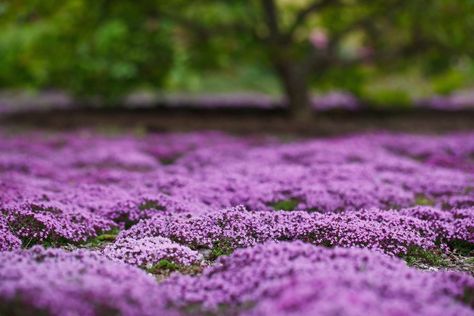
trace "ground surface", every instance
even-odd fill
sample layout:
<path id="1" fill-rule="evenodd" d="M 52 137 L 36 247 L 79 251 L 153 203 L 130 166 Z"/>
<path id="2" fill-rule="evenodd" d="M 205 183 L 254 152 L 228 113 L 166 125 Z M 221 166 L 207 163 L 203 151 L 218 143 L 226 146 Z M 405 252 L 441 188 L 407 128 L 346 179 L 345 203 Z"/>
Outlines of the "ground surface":
<path id="1" fill-rule="evenodd" d="M 49 133 L 11 133 L 3 131 L 0 142 L 0 315 L 335 315 L 474 315 L 474 133 L 431 136 L 377 133 L 328 138 L 301 139 L 264 137 L 237 137 L 213 132 L 136 135 L 101 135 L 91 132 Z"/>

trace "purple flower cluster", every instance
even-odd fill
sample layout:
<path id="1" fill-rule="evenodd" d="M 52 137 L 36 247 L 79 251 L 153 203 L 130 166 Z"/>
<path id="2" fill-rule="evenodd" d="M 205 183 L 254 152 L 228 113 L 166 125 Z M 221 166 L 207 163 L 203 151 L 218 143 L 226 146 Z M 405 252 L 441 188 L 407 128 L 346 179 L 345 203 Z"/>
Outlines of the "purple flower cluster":
<path id="1" fill-rule="evenodd" d="M 342 91 L 333 91 L 323 95 L 316 96 L 311 99 L 311 105 L 314 110 L 321 111 L 333 110 L 337 109 L 348 110 L 359 110 L 361 107 L 361 103 L 359 99 L 351 93 Z"/>
<path id="2" fill-rule="evenodd" d="M 210 215 L 215 210 L 241 205 L 252 211 L 274 211 L 289 201 L 294 204 L 291 209 L 329 214 L 317 220 L 321 223 L 332 220 L 331 213 L 352 212 L 375 207 L 380 212 L 425 204 L 433 205 L 438 209 L 468 209 L 474 205 L 474 178 L 467 172 L 473 150 L 471 134 L 445 136 L 381 135 L 364 135 L 324 140 L 299 141 L 284 143 L 268 138 L 237 138 L 215 133 L 154 135 L 142 137 L 120 136 L 100 136 L 84 132 L 52 135 L 27 135 L 5 136 L 0 143 L 1 152 L 0 195 L 0 208 L 7 221 L 10 232 L 21 238 L 27 245 L 50 239 L 62 239 L 74 242 L 80 241 L 118 225 L 123 228 L 129 228 L 141 220 L 165 214 L 188 213 L 192 216 Z M 440 164 L 415 151 L 437 155 L 443 152 L 451 153 L 443 159 L 449 163 Z M 371 222 L 364 219 L 361 228 Z"/>
<path id="3" fill-rule="evenodd" d="M 65 203 L 73 199 L 75 205 L 80 204 L 89 209 L 103 209 L 107 211 L 133 208 L 145 199 L 163 200 L 167 198 L 183 204 L 181 208 L 192 211 L 209 206 L 214 209 L 244 204 L 252 209 L 270 209 L 268 204 L 287 198 L 297 198 L 300 202 L 299 208 L 316 209 L 327 211 L 350 208 L 399 206 L 406 207 L 415 204 L 415 194 L 444 196 L 448 195 L 467 196 L 460 193 L 474 184 L 472 177 L 460 172 L 439 168 L 433 169 L 430 165 L 391 151 L 387 149 L 392 143 L 397 144 L 396 138 L 366 135 L 341 139 L 302 141 L 284 144 L 271 140 L 252 141 L 233 138 L 217 134 L 164 135 L 141 138 L 106 138 L 67 134 L 57 140 L 33 139 L 33 146 L 27 146 L 28 140 L 18 137 L 1 141 L 2 155 L 11 162 L 3 167 L 10 181 L 2 184 L 2 199 L 37 202 L 48 199 Z M 415 147 L 426 142 L 438 143 L 438 137 L 411 137 L 416 140 Z M 452 139 L 472 139 L 471 134 L 461 137 L 453 136 Z M 140 161 L 127 156 L 141 156 Z M 462 147 L 462 142 L 458 141 L 457 147 Z M 168 161 L 166 165 L 161 164 L 162 160 Z M 457 167 L 454 159 L 453 170 Z M 69 183 L 65 187 L 59 183 Z"/>
<path id="4" fill-rule="evenodd" d="M 472 315 L 473 311 L 456 300 L 474 287 L 474 279 L 460 273 L 446 272 L 431 273 L 419 271 L 409 268 L 402 262 L 379 253 L 363 249 L 321 248 L 299 242 L 284 242 L 259 245 L 253 248 L 235 251 L 231 256 L 222 258 L 212 267 L 207 268 L 200 277 L 174 275 L 163 284 L 169 301 L 185 310 L 191 306 L 200 306 L 202 312 L 225 310 L 246 315 L 438 315 Z"/>
<path id="5" fill-rule="evenodd" d="M 158 263 L 161 260 L 167 260 L 174 263 L 184 265 L 191 265 L 202 260 L 202 256 L 197 252 L 163 237 L 145 237 L 137 239 L 129 238 L 123 238 L 108 246 L 102 250 L 102 254 L 108 258 L 115 260 L 122 261 L 129 264 L 140 266 L 151 266 Z"/>
<path id="6" fill-rule="evenodd" d="M 162 292 L 156 285 L 154 279 L 139 269 L 121 263 L 110 261 L 95 253 L 86 251 L 67 252 L 57 249 L 46 249 L 36 246 L 26 251 L 0 252 L 0 315 L 82 315 L 86 316 L 101 315 L 172 315 L 171 311 L 165 311 Z"/>
<path id="7" fill-rule="evenodd" d="M 0 216 L 0 252 L 19 248 L 21 247 L 21 240 L 16 237 L 12 232 L 6 220 L 3 216 Z"/>
<path id="8" fill-rule="evenodd" d="M 461 301 L 472 305 L 473 277 L 458 273 L 427 273 L 408 267 L 394 256 L 406 257 L 417 252 L 448 255 L 458 245 L 473 246 L 474 239 L 474 133 L 437 136 L 367 134 L 330 138 L 287 141 L 269 137 L 236 137 L 212 132 L 187 134 L 105 135 L 84 131 L 52 134 L 1 134 L 0 141 L 0 314 L 109 315 L 205 314 L 256 315 L 473 315 Z M 167 277 L 175 264 L 181 272 L 199 273 L 204 265 L 210 265 L 201 276 L 174 275 L 160 284 L 143 269 L 152 267 L 158 278 Z M 45 249 L 34 245 L 61 247 L 66 249 L 99 245 L 97 250 L 77 250 Z M 120 229 L 118 236 L 105 233 L 112 229 Z"/>
<path id="9" fill-rule="evenodd" d="M 120 202 L 108 209 L 101 212 L 102 216 L 112 220 L 127 228 L 135 224 L 142 219 L 147 219 L 166 210 L 172 210 L 175 212 L 192 210 L 192 205 L 174 197 L 160 193 L 158 193 L 154 195 L 149 194 L 139 197 L 133 200 L 124 201 Z"/>
<path id="10" fill-rule="evenodd" d="M 447 168 L 454 168 L 470 172 L 474 172 L 474 138 L 469 134 L 457 134 L 459 135 L 441 136 L 428 138 L 426 137 L 410 135 L 386 135 L 380 138 L 384 146 L 395 153 L 411 157 L 424 163 L 434 166 L 439 166 Z"/>
<path id="11" fill-rule="evenodd" d="M 26 203 L 14 208 L 6 207 L 1 208 L 1 214 L 10 229 L 10 232 L 16 235 L 27 246 L 43 241 L 56 242 L 66 241 L 71 242 L 80 242 L 97 235 L 99 232 L 108 230 L 116 226 L 113 222 L 109 220 L 92 213 L 79 210 L 75 208 L 70 209 L 62 207 L 61 203 L 49 202 L 40 203 Z"/>
<path id="12" fill-rule="evenodd" d="M 474 108 L 474 91 L 459 91 L 461 92 L 456 92 L 450 95 L 444 96 L 440 95 L 434 96 L 427 98 L 418 100 L 415 104 L 419 107 L 423 108 L 427 108 L 441 110 L 453 111 L 466 109 L 470 109 Z"/>
<path id="13" fill-rule="evenodd" d="M 114 312 L 123 315 L 170 315 L 191 309 L 196 314 L 208 312 L 226 311 L 230 314 L 255 315 L 332 315 L 336 313 L 346 315 L 359 315 L 363 312 L 370 315 L 472 315 L 472 310 L 461 303 L 466 294 L 474 289 L 474 279 L 462 273 L 448 272 L 424 272 L 409 268 L 401 261 L 373 251 L 354 248 L 322 248 L 299 242 L 272 242 L 237 251 L 228 257 L 221 257 L 214 266 L 205 269 L 202 275 L 193 277 L 176 274 L 159 285 L 143 271 L 121 263 L 110 261 L 98 253 L 84 250 L 71 252 L 52 249 L 47 250 L 37 246 L 29 250 L 0 253 L 0 312 L 7 315 L 19 310 L 38 314 L 44 312 L 53 315 L 107 315 Z"/>
<path id="14" fill-rule="evenodd" d="M 444 242 L 458 240 L 463 240 L 474 243 L 474 208 L 458 209 L 452 209 L 449 211 L 444 211 L 431 207 L 414 207 L 416 208 L 402 209 L 398 213 L 403 216 L 407 216 L 415 218 L 424 222 L 435 235 L 438 242 Z"/>
<path id="15" fill-rule="evenodd" d="M 338 213 L 310 213 L 303 211 L 281 212 L 264 211 L 258 212 L 248 211 L 241 207 L 197 215 L 189 213 L 164 213 L 143 221 L 120 234 L 118 239 L 140 238 L 154 236 L 163 236 L 196 249 L 203 248 L 212 248 L 223 243 L 228 247 L 234 248 L 251 246 L 271 240 L 302 240 L 325 246 L 363 247 L 380 250 L 396 255 L 403 255 L 412 247 L 419 247 L 425 249 L 435 249 L 439 243 L 455 240 L 463 240 L 474 242 L 474 209 L 446 212 L 427 207 L 421 207 L 391 211 L 372 209 Z"/>

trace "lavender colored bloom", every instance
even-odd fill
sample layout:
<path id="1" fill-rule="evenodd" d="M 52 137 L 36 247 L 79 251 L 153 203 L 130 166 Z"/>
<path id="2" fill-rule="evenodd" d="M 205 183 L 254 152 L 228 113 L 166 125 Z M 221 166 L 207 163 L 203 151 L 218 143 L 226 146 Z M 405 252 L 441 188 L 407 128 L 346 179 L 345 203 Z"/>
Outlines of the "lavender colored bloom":
<path id="1" fill-rule="evenodd" d="M 47 240 L 52 242 L 65 241 L 75 242 L 84 241 L 88 238 L 94 236 L 99 232 L 111 229 L 115 226 L 110 220 L 103 218 L 84 210 L 78 208 L 68 209 L 64 209 L 60 203 L 48 202 L 39 204 L 32 203 L 10 206 L 0 209 L 1 213 L 10 229 L 10 232 L 14 234 L 24 242 L 26 246 Z"/>
<path id="2" fill-rule="evenodd" d="M 4 252 L 0 253 L 0 315 L 10 315 L 15 312 L 21 314 L 74 315 L 109 315 L 113 314 L 126 315 L 174 315 L 166 310 L 162 298 L 162 293 L 152 278 L 139 269 L 123 264 L 110 261 L 92 252 L 83 251 L 67 252 L 60 250 L 46 249 L 37 246 L 27 251 Z"/>
<path id="3" fill-rule="evenodd" d="M 6 220 L 3 216 L 0 215 L 0 252 L 19 248 L 21 247 L 21 240 L 16 237 L 11 231 Z"/>
<path id="4" fill-rule="evenodd" d="M 339 91 L 333 91 L 323 95 L 316 96 L 311 99 L 311 105 L 313 109 L 320 111 L 324 111 L 337 109 L 350 110 L 357 110 L 361 107 L 360 102 L 353 94 L 347 92 Z"/>
<path id="5" fill-rule="evenodd" d="M 202 256 L 197 252 L 190 249 L 188 247 L 177 244 L 166 238 L 160 237 L 146 237 L 139 239 L 120 239 L 113 244 L 106 247 L 102 252 L 106 257 L 115 260 L 122 261 L 129 264 L 140 266 L 151 266 L 157 263 L 161 260 L 166 260 L 183 265 L 189 265 L 197 263 L 202 260 Z"/>
<path id="6" fill-rule="evenodd" d="M 426 249 L 435 249 L 437 242 L 456 240 L 473 240 L 474 220 L 472 211 L 457 210 L 449 213 L 430 208 L 420 208 L 386 211 L 388 210 L 372 209 L 331 214 L 309 213 L 301 211 L 285 212 L 252 212 L 240 207 L 196 215 L 185 213 L 165 213 L 141 222 L 130 229 L 121 233 L 118 239 L 140 238 L 154 236 L 163 236 L 194 248 L 211 248 L 222 243 L 232 248 L 252 246 L 270 240 L 303 240 L 319 245 L 331 246 L 360 247 L 381 250 L 394 255 L 406 254 L 411 247 L 418 247 Z"/>
<path id="7" fill-rule="evenodd" d="M 43 312 L 54 315 L 152 315 L 213 313 L 244 315 L 472 315 L 472 310 L 460 302 L 472 300 L 473 279 L 465 274 L 446 272 L 429 273 L 409 268 L 399 258 L 418 252 L 449 255 L 457 245 L 465 246 L 467 255 L 474 242 L 474 133 L 436 136 L 378 133 L 319 139 L 284 141 L 269 137 L 238 137 L 212 132 L 183 134 L 123 135 L 102 135 L 86 131 L 61 133 L 13 134 L 1 133 L 0 142 L 0 314 L 37 314 Z M 112 228 L 121 229 L 116 239 L 94 250 L 67 252 L 61 249 L 27 248 L 36 244 L 68 248 L 91 246 L 90 239 Z M 172 264 L 182 266 L 167 281 L 157 282 L 141 268 L 153 267 L 152 271 L 160 280 L 169 276 Z M 203 274 L 192 277 L 178 274 L 187 272 L 198 273 L 208 265 Z M 160 265 L 164 260 L 172 262 L 168 268 Z"/>
<path id="8" fill-rule="evenodd" d="M 239 311 L 244 315 L 430 315 L 472 315 L 472 310 L 458 301 L 465 291 L 474 288 L 474 279 L 461 273 L 445 272 L 429 273 L 408 268 L 403 262 L 376 252 L 360 249 L 326 249 L 299 242 L 284 242 L 259 245 L 253 248 L 237 251 L 231 256 L 221 258 L 215 266 L 207 268 L 201 276 L 195 277 L 176 275 L 165 281 L 163 286 L 167 294 L 167 299 L 174 304 L 183 307 L 200 305 L 203 312 L 226 308 L 230 311 Z"/>
<path id="9" fill-rule="evenodd" d="M 474 91 L 460 91 L 447 96 L 438 95 L 432 97 L 419 100 L 416 103 L 417 106 L 421 108 L 425 108 L 441 110 L 453 111 L 467 109 L 472 109 L 474 106 Z"/>

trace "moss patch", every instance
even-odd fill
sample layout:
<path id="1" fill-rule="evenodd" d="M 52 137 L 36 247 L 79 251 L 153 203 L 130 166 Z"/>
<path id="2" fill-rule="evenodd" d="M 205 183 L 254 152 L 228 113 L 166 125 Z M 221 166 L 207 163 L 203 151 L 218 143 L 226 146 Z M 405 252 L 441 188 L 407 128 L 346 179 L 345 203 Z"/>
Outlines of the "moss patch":
<path id="1" fill-rule="evenodd" d="M 149 272 L 155 274 L 159 270 L 163 270 L 174 271 L 179 270 L 180 266 L 177 264 L 173 262 L 166 259 L 162 259 L 157 263 L 147 270 Z"/>
<path id="2" fill-rule="evenodd" d="M 195 275 L 200 274 L 203 270 L 204 266 L 200 265 L 193 265 L 187 266 L 178 264 L 172 261 L 165 259 L 163 259 L 151 267 L 144 269 L 149 273 L 153 274 L 157 278 L 158 282 L 164 280 L 169 277 L 172 272 L 177 272 L 182 274 L 191 275 Z"/>
<path id="3" fill-rule="evenodd" d="M 95 237 L 88 239 L 83 245 L 87 247 L 94 248 L 98 248 L 103 246 L 108 243 L 114 242 L 116 238 L 120 231 L 117 227 L 108 231 L 106 231 L 100 234 Z"/>
<path id="4" fill-rule="evenodd" d="M 434 200 L 429 198 L 426 196 L 422 194 L 417 194 L 415 197 L 415 204 L 419 206 L 433 206 L 436 204 Z"/>
<path id="5" fill-rule="evenodd" d="M 297 207 L 300 202 L 296 199 L 290 198 L 292 199 L 289 199 L 277 201 L 271 204 L 271 207 L 275 210 L 292 211 Z"/>

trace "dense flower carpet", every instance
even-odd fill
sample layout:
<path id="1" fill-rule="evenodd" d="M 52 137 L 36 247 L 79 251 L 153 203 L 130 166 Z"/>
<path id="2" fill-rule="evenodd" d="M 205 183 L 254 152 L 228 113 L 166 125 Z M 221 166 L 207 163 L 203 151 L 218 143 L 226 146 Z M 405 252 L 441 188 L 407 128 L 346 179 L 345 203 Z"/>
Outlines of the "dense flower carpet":
<path id="1" fill-rule="evenodd" d="M 273 315 L 474 315 L 474 134 L 424 135 L 377 133 L 325 138 L 297 139 L 290 138 L 234 136 L 213 132 L 135 135 L 131 134 L 107 135 L 89 131 L 56 133 L 11 132 L 3 131 L 0 135 L 0 315 Z"/>

